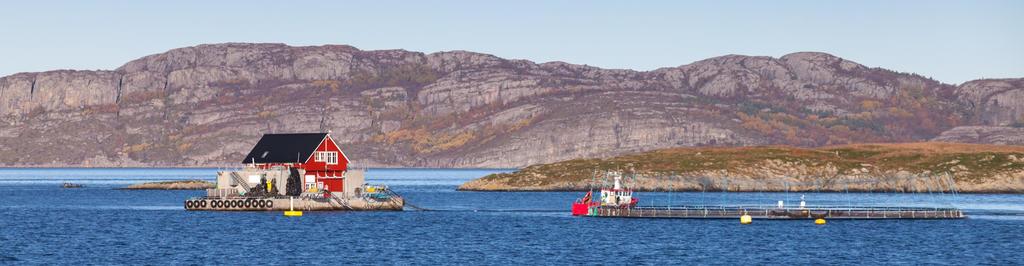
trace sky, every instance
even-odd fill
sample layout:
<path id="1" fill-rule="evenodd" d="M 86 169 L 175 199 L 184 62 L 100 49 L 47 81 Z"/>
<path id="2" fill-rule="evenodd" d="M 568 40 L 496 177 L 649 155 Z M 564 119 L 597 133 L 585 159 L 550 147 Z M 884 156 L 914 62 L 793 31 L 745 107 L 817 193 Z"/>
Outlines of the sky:
<path id="1" fill-rule="evenodd" d="M 983 78 L 1024 78 L 1024 1 L 574 1 L 120 1 L 15 1 L 4 3 L 0 13 L 0 76 L 16 73 L 64 69 L 115 69 L 130 60 L 180 47 L 227 42 L 265 42 L 298 45 L 348 44 L 364 50 L 397 49 L 425 52 L 464 50 L 486 53 L 509 59 L 524 59 L 538 62 L 559 61 L 609 68 L 646 70 L 683 65 L 711 57 L 733 54 L 778 57 L 798 51 L 827 52 L 865 65 L 918 74 L 952 84 Z"/>

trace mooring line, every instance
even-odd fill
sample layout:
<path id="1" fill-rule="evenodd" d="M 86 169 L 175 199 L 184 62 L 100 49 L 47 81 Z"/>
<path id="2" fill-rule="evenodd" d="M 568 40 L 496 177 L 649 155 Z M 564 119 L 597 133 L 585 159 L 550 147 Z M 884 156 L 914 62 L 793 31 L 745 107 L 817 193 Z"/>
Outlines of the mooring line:
<path id="1" fill-rule="evenodd" d="M 434 211 L 431 209 L 423 208 L 413 204 L 406 202 L 405 201 L 404 205 L 413 209 L 417 211 Z"/>
<path id="2" fill-rule="evenodd" d="M 565 210 L 545 209 L 433 209 L 420 207 L 415 205 L 406 203 L 405 206 L 417 211 L 445 212 L 488 212 L 499 213 L 506 212 L 510 213 L 515 212 L 521 212 L 544 213 L 566 212 Z"/>
<path id="3" fill-rule="evenodd" d="M 563 212 L 568 213 L 568 211 L 562 210 L 553 210 L 521 209 L 435 209 L 429 211 L 444 212 L 482 212 L 505 213 L 521 212 L 540 213 L 550 213 Z"/>

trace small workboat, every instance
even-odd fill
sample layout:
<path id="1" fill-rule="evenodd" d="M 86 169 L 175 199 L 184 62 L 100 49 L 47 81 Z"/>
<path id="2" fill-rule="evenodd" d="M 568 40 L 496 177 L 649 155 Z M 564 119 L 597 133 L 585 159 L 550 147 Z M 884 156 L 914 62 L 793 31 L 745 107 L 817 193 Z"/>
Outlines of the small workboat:
<path id="1" fill-rule="evenodd" d="M 624 188 L 621 183 L 622 174 L 617 172 L 610 172 L 607 174 L 613 176 L 614 180 L 613 187 L 601 189 L 600 194 L 600 200 L 593 199 L 593 191 L 589 191 L 584 197 L 574 202 L 572 206 L 572 214 L 575 216 L 584 216 L 592 213 L 592 210 L 598 207 L 615 208 L 631 208 L 636 206 L 638 202 L 638 198 L 633 197 L 633 189 Z"/>

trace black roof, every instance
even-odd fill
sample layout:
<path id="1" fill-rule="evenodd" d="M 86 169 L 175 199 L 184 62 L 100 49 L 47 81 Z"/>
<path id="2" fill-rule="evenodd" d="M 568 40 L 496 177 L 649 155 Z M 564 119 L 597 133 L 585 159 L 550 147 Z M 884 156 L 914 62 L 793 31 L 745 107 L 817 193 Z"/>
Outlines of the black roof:
<path id="1" fill-rule="evenodd" d="M 264 134 L 257 144 L 253 147 L 242 163 L 282 163 L 305 162 L 317 148 L 322 141 L 326 138 L 327 133 L 295 133 L 291 134 Z"/>

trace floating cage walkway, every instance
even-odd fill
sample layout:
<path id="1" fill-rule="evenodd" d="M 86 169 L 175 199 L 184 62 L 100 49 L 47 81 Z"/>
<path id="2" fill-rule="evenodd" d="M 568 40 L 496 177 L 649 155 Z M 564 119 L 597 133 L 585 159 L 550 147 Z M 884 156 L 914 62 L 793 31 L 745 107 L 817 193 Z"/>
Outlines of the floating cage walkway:
<path id="1" fill-rule="evenodd" d="M 962 219 L 966 217 L 961 210 L 954 208 L 895 207 L 834 206 L 809 206 L 802 208 L 784 208 L 757 206 L 684 206 L 637 206 L 628 208 L 596 206 L 590 208 L 586 216 L 599 217 L 646 218 L 680 218 L 709 219 L 737 219 L 746 214 L 755 219 L 774 219 L 778 220 L 789 219 Z"/>
<path id="2" fill-rule="evenodd" d="M 632 190 L 628 184 L 636 184 L 639 177 L 650 186 L 651 182 L 665 184 L 661 187 L 665 192 L 686 191 L 701 192 L 699 202 L 677 203 L 673 193 L 668 196 L 668 203 L 663 205 L 647 205 L 619 206 L 595 204 L 586 207 L 584 216 L 595 217 L 723 219 L 739 219 L 745 215 L 753 219 L 785 220 L 796 219 L 840 219 L 853 220 L 876 219 L 965 219 L 967 215 L 953 204 L 959 198 L 954 176 L 949 173 L 927 174 L 892 174 L 877 176 L 840 177 L 836 175 L 808 179 L 792 177 L 775 180 L 768 178 L 759 179 L 676 175 L 672 173 L 639 174 L 632 173 L 625 176 L 626 190 Z M 861 195 L 914 195 L 927 196 L 931 204 L 948 205 L 944 207 L 901 206 L 901 202 L 873 203 L 866 205 L 857 205 L 852 197 L 851 191 Z M 783 206 L 783 201 L 779 200 L 779 205 L 764 205 L 760 203 L 730 203 L 727 194 L 736 192 L 745 193 L 782 193 L 783 198 L 790 199 L 791 195 L 800 194 L 800 206 Z M 840 196 L 828 201 L 845 203 L 829 203 L 818 205 L 804 205 L 804 193 L 835 193 Z M 609 172 L 602 174 L 596 170 L 588 186 L 592 194 L 595 189 L 610 187 Z M 713 198 L 706 196 L 705 192 L 717 192 L 718 197 Z M 721 203 L 706 202 L 710 200 Z"/>

